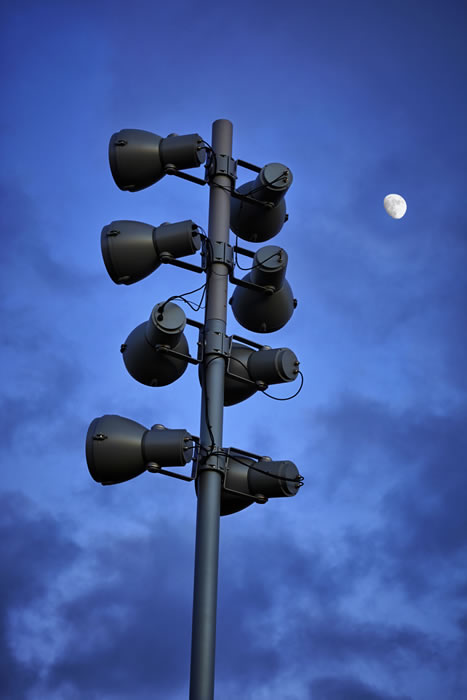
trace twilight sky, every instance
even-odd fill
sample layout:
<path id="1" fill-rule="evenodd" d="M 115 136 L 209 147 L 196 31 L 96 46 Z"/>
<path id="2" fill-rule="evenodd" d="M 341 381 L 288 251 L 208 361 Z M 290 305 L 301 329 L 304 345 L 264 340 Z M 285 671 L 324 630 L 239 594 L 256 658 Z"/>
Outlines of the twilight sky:
<path id="1" fill-rule="evenodd" d="M 199 432 L 200 388 L 194 367 L 170 387 L 152 388 L 136 383 L 126 371 L 118 348 L 133 328 L 146 319 L 155 303 L 203 284 L 198 275 L 166 265 L 138 285 L 116 286 L 108 277 L 100 253 L 100 229 L 114 219 L 133 219 L 153 224 L 190 219 L 207 228 L 208 189 L 171 177 L 140 193 L 122 193 L 112 181 L 106 153 L 111 134 L 123 128 L 143 128 L 161 135 L 198 132 L 210 142 L 212 121 L 226 117 L 234 123 L 234 156 L 260 165 L 279 160 L 290 167 L 295 179 L 287 196 L 288 222 L 272 243 L 284 246 L 289 256 L 288 278 L 299 304 L 287 327 L 270 335 L 251 334 L 229 317 L 228 330 L 277 347 L 290 347 L 299 357 L 305 381 L 301 394 L 290 402 L 275 402 L 260 394 L 225 411 L 224 444 L 295 462 L 306 481 L 298 496 L 251 507 L 221 520 L 216 697 L 222 700 L 458 700 L 467 696 L 467 432 L 466 307 L 467 295 L 466 137 L 467 97 L 466 5 L 459 0 L 361 0 L 199 2 L 24 1 L 2 5 L 2 265 L 0 307 L 3 332 L 2 356 L 0 532 L 0 695 L 7 700 L 185 700 L 188 690 L 196 501 L 193 485 L 148 473 L 120 486 L 102 487 L 89 477 L 84 454 L 85 433 L 93 418 L 112 412 L 140 422 Z M 409 207 L 403 220 L 392 220 L 382 208 L 385 194 L 402 193 Z M 282 398 L 296 390 L 295 384 L 272 388 Z M 193 355 L 197 337 L 191 328 L 186 332 Z M 252 177 L 239 168 L 238 186 Z"/>

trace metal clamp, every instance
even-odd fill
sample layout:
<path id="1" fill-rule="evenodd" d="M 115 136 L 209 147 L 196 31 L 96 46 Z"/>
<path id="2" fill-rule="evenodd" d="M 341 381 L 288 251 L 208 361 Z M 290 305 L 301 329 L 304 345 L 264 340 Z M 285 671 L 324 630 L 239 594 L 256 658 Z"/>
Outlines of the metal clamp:
<path id="1" fill-rule="evenodd" d="M 226 467 L 226 455 L 223 449 L 214 445 L 210 447 L 208 453 L 204 455 L 200 444 L 197 444 L 195 448 L 195 453 L 193 459 L 192 478 L 195 479 L 201 471 L 216 471 L 224 475 Z"/>
<path id="2" fill-rule="evenodd" d="M 209 241 L 207 244 L 210 255 L 212 258 L 211 262 L 220 263 L 225 264 L 228 268 L 230 273 L 234 268 L 234 264 L 233 249 L 231 245 L 227 243 L 218 241 L 213 242 Z"/>
<path id="3" fill-rule="evenodd" d="M 220 331 L 205 331 L 204 336 L 204 355 L 206 356 L 210 355 L 229 356 L 231 345 L 231 338 Z"/>
<path id="4" fill-rule="evenodd" d="M 224 452 L 220 449 L 214 446 L 212 449 L 213 451 L 207 456 L 206 460 L 198 463 L 197 474 L 198 474 L 202 471 L 206 471 L 206 470 L 219 472 L 223 474 L 225 473 L 225 456 Z"/>
<path id="5" fill-rule="evenodd" d="M 212 153 L 209 161 L 206 166 L 206 177 L 210 182 L 216 175 L 224 175 L 230 177 L 232 181 L 235 181 L 237 177 L 237 161 L 230 156 L 222 154 L 216 154 Z"/>

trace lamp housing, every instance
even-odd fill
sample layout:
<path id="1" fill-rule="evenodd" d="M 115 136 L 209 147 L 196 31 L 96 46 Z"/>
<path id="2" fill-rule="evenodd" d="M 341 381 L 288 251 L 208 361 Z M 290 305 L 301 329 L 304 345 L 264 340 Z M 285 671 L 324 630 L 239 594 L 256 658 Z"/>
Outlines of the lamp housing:
<path id="1" fill-rule="evenodd" d="M 191 219 L 175 223 L 164 223 L 157 227 L 142 222 L 126 220 L 119 220 L 112 222 L 103 228 L 101 234 L 101 247 L 103 259 L 108 273 L 114 283 L 130 285 L 143 279 L 152 273 L 164 262 L 193 254 L 200 249 L 201 243 L 200 233 L 196 224 Z"/>
<path id="2" fill-rule="evenodd" d="M 184 466 L 193 457 L 193 438 L 187 431 L 182 429 L 168 429 L 158 423 L 149 430 L 135 421 L 116 415 L 105 415 L 92 421 L 87 432 L 86 443 L 86 458 L 89 471 L 94 480 L 104 485 L 116 484 L 135 478 L 152 466 Z"/>
<path id="3" fill-rule="evenodd" d="M 256 461 L 248 457 L 230 453 L 226 461 L 226 469 L 221 494 L 221 515 L 228 515 L 244 509 L 254 503 L 265 503 L 270 498 L 286 497 L 295 496 L 302 483 L 302 479 L 296 466 L 293 462 L 287 460 L 279 461 L 273 461 L 266 458 Z"/>
<path id="4" fill-rule="evenodd" d="M 149 320 L 136 327 L 130 334 L 121 348 L 122 355 L 126 368 L 131 376 L 139 382 L 148 386 L 166 386 L 177 380 L 185 371 L 188 363 L 189 351 L 187 340 L 183 332 L 186 324 L 186 317 L 184 311 L 177 305 L 172 302 L 163 302 L 156 304 L 152 311 Z M 171 354 L 170 350 L 176 352 L 181 356 Z"/>
<path id="5" fill-rule="evenodd" d="M 285 165 L 278 163 L 270 163 L 262 168 L 256 179 L 239 187 L 237 193 L 251 197 L 259 202 L 266 202 L 272 205 L 268 207 L 235 197 L 231 197 L 230 226 L 231 230 L 242 239 L 251 242 L 263 242 L 270 239 L 279 233 L 287 218 L 285 201 L 284 197 L 292 183 L 293 178 L 292 173 Z"/>
<path id="6" fill-rule="evenodd" d="M 257 391 L 267 389 L 268 385 L 290 382 L 297 378 L 299 371 L 299 362 L 295 354 L 289 348 L 282 348 L 272 349 L 266 346 L 262 349 L 255 350 L 244 345 L 233 342 L 231 349 L 224 382 L 224 406 L 230 406 L 241 402 L 252 396 Z"/>
<path id="7" fill-rule="evenodd" d="M 278 246 L 269 245 L 261 248 L 254 254 L 252 270 L 242 279 L 246 282 L 261 286 L 262 290 L 237 286 L 230 300 L 233 312 L 236 319 L 242 326 L 253 332 L 264 333 L 274 332 L 282 328 L 290 319 L 297 304 L 289 284 L 285 278 L 288 259 L 286 251 Z"/>
<path id="8" fill-rule="evenodd" d="M 120 189 L 133 192 L 142 190 L 158 182 L 166 173 L 167 169 L 183 170 L 197 167 L 205 161 L 206 153 L 201 136 L 197 134 L 180 135 L 172 134 L 164 138 L 156 134 L 144 130 L 132 129 L 124 129 L 112 135 L 109 144 L 109 161 L 112 174 L 115 182 Z"/>

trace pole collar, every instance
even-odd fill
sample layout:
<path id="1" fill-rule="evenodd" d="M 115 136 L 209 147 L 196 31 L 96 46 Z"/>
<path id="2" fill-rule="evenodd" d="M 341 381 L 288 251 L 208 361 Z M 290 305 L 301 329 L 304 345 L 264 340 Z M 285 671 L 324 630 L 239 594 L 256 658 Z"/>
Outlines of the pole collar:
<path id="1" fill-rule="evenodd" d="M 228 243 L 217 241 L 208 241 L 204 247 L 202 255 L 206 257 L 211 263 L 224 263 L 228 268 L 230 273 L 234 268 L 233 247 Z"/>
<path id="2" fill-rule="evenodd" d="M 215 355 L 227 357 L 230 354 L 231 338 L 222 332 L 218 331 L 209 330 L 204 332 L 204 356 Z"/>
<path id="3" fill-rule="evenodd" d="M 199 460 L 197 465 L 196 476 L 198 476 L 201 471 L 217 471 L 224 475 L 226 468 L 226 457 L 224 451 L 216 446 L 212 446 L 209 453 L 204 460 Z"/>
<path id="4" fill-rule="evenodd" d="M 206 179 L 210 182 L 218 175 L 229 176 L 233 183 L 237 178 L 237 161 L 233 157 L 228 155 L 211 153 L 211 154 L 206 165 Z"/>

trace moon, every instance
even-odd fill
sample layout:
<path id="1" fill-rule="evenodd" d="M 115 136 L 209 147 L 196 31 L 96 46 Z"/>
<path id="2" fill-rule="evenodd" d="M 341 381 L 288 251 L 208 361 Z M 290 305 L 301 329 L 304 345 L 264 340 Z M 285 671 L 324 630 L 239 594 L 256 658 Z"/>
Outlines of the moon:
<path id="1" fill-rule="evenodd" d="M 384 207 L 387 213 L 393 218 L 398 219 L 402 218 L 405 214 L 407 210 L 407 205 L 405 199 L 401 195 L 397 194 L 388 194 L 384 199 Z"/>

